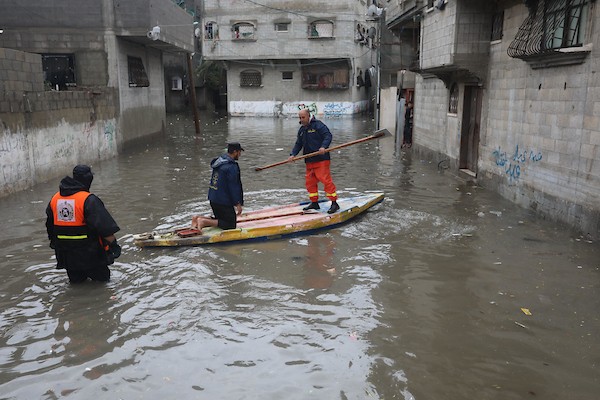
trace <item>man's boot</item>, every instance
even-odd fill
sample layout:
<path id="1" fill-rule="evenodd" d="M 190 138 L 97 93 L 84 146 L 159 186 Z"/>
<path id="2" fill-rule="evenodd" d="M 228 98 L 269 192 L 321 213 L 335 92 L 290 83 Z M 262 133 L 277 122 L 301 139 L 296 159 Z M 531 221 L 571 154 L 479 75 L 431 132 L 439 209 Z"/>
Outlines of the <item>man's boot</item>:
<path id="1" fill-rule="evenodd" d="M 336 201 L 332 201 L 330 208 L 328 211 L 328 214 L 332 214 L 338 211 L 340 208 L 337 202 Z"/>
<path id="2" fill-rule="evenodd" d="M 313 210 L 319 210 L 320 208 L 320 206 L 318 202 L 311 202 L 309 205 L 303 208 L 304 211 Z"/>

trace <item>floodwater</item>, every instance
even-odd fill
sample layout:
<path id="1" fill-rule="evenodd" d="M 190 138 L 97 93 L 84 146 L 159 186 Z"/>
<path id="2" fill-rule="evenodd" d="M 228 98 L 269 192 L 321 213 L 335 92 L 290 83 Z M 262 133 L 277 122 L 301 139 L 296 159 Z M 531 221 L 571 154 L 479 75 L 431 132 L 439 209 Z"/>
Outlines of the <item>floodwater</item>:
<path id="1" fill-rule="evenodd" d="M 131 234 L 188 225 L 191 215 L 210 211 L 206 198 L 209 160 L 221 153 L 226 141 L 240 140 L 246 150 L 240 158 L 247 210 L 305 200 L 302 162 L 257 172 L 253 168 L 286 159 L 298 128 L 297 119 L 241 118 L 219 119 L 203 115 L 201 135 L 196 136 L 189 116 L 170 116 L 166 134 L 112 159 L 95 165 L 94 192 L 100 196 L 122 229 L 117 235 L 124 251 L 112 268 L 111 283 L 70 286 L 64 271 L 55 269 L 44 226 L 46 206 L 60 179 L 0 200 L 0 216 L 4 222 L 0 235 L 0 399 L 378 399 L 454 400 L 475 399 L 597 399 L 600 392 L 600 245 L 516 206 L 483 188 L 466 184 L 444 170 L 444 160 L 423 160 L 413 153 L 396 151 L 392 137 L 364 143 L 333 152 L 332 172 L 340 198 L 367 191 L 384 191 L 387 199 L 353 222 L 317 234 L 263 242 L 170 249 L 140 249 L 133 246 Z M 373 133 L 371 118 L 324 119 L 334 133 L 334 146 Z"/>

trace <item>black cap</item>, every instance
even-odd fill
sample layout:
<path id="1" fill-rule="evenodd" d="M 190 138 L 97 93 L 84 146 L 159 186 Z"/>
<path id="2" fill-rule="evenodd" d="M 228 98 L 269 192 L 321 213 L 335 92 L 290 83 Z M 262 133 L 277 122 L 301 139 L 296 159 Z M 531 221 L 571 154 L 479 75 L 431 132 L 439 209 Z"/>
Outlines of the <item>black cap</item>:
<path id="1" fill-rule="evenodd" d="M 227 149 L 228 153 L 232 153 L 234 151 L 241 150 L 239 151 L 244 151 L 244 150 L 239 142 L 229 142 L 228 145 Z"/>
<path id="2" fill-rule="evenodd" d="M 89 191 L 93 178 L 93 174 L 90 167 L 86 165 L 76 165 L 73 170 L 73 178 L 84 185 Z"/>

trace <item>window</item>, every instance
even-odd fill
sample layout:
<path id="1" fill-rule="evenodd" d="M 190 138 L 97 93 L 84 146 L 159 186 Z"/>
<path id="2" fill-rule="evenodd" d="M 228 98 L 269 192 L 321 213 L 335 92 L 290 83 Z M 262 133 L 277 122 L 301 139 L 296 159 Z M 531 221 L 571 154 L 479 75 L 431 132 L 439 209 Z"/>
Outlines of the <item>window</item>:
<path id="1" fill-rule="evenodd" d="M 255 27 L 252 23 L 244 22 L 233 24 L 232 29 L 232 40 L 250 40 L 255 39 Z"/>
<path id="2" fill-rule="evenodd" d="M 533 68 L 542 68 L 561 65 L 566 65 L 582 63 L 591 50 L 583 47 L 589 14 L 590 0 L 544 0 L 546 1 L 528 1 L 529 14 L 520 27 L 518 32 L 508 49 L 509 57 L 525 59 Z M 563 48 L 578 48 L 567 52 L 556 51 Z"/>
<path id="3" fill-rule="evenodd" d="M 503 36 L 504 11 L 502 9 L 502 11 L 495 14 L 494 15 L 492 21 L 492 28 L 491 41 L 501 40 Z"/>
<path id="4" fill-rule="evenodd" d="M 211 22 L 207 22 L 205 25 L 204 37 L 207 41 L 208 40 L 218 39 L 218 26 L 216 22 L 212 21 Z"/>
<path id="5" fill-rule="evenodd" d="M 128 67 L 129 83 L 129 87 L 149 87 L 149 81 L 141 58 L 128 56 Z"/>
<path id="6" fill-rule="evenodd" d="M 583 44 L 583 37 L 582 22 L 587 18 L 587 0 L 555 0 L 545 2 L 542 49 L 555 49 L 567 47 L 580 46 Z"/>
<path id="7" fill-rule="evenodd" d="M 349 68 L 346 62 L 337 62 L 325 63 L 327 64 L 319 63 L 311 64 L 302 66 L 302 88 L 307 89 L 348 89 L 349 85 Z"/>
<path id="8" fill-rule="evenodd" d="M 281 22 L 279 23 L 275 23 L 274 26 L 275 31 L 280 32 L 288 32 L 289 30 L 289 23 L 285 22 Z"/>
<path id="9" fill-rule="evenodd" d="M 332 21 L 326 20 L 319 20 L 313 22 L 309 24 L 309 29 L 308 36 L 310 39 L 321 38 L 333 38 L 333 31 L 334 25 Z"/>
<path id="10" fill-rule="evenodd" d="M 44 73 L 44 80 L 50 84 L 53 89 L 58 86 L 59 90 L 65 90 L 69 87 L 76 86 L 75 69 L 75 59 L 73 54 L 42 54 L 42 66 Z"/>
<path id="11" fill-rule="evenodd" d="M 293 80 L 293 71 L 283 71 L 282 74 L 282 80 Z"/>
<path id="12" fill-rule="evenodd" d="M 458 112 L 458 107 L 459 93 L 458 86 L 455 82 L 451 87 L 450 92 L 448 113 L 455 114 L 459 113 Z"/>
<path id="13" fill-rule="evenodd" d="M 181 91 L 182 89 L 182 80 L 180 77 L 176 76 L 171 78 L 171 90 L 174 91 Z"/>
<path id="14" fill-rule="evenodd" d="M 261 87 L 262 83 L 262 77 L 260 71 L 254 70 L 245 70 L 240 73 L 240 86 L 245 87 Z"/>

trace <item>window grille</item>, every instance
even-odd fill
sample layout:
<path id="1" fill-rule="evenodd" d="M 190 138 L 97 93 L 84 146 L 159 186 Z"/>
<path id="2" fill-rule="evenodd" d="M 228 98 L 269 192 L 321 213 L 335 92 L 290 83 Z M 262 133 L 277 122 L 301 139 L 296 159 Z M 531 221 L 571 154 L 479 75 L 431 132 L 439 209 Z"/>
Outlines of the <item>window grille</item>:
<path id="1" fill-rule="evenodd" d="M 451 87 L 450 92 L 448 113 L 455 114 L 459 113 L 458 112 L 459 93 L 458 86 L 455 82 Z"/>
<path id="2" fill-rule="evenodd" d="M 495 14 L 494 15 L 492 21 L 492 28 L 491 41 L 501 40 L 503 36 L 503 35 L 504 10 Z"/>
<path id="3" fill-rule="evenodd" d="M 171 90 L 174 91 L 181 91 L 182 89 L 182 79 L 179 77 L 172 77 L 171 82 Z"/>
<path id="4" fill-rule="evenodd" d="M 205 24 L 204 37 L 207 40 L 211 40 L 218 39 L 219 37 L 218 30 L 218 26 L 216 22 L 212 21 Z"/>
<path id="5" fill-rule="evenodd" d="M 508 55 L 514 58 L 522 58 L 549 53 L 554 53 L 556 49 L 571 47 L 578 47 L 583 45 L 585 27 L 589 10 L 589 0 L 533 0 L 528 3 L 529 15 L 520 27 L 518 33 L 508 48 Z"/>
<path id="6" fill-rule="evenodd" d="M 44 80 L 50 84 L 52 88 L 58 86 L 60 90 L 65 90 L 69 87 L 76 86 L 75 67 L 75 58 L 73 54 L 42 54 L 42 66 L 44 73 Z"/>
<path id="7" fill-rule="evenodd" d="M 128 56 L 128 67 L 129 83 L 129 87 L 149 87 L 149 81 L 141 58 Z"/>
<path id="8" fill-rule="evenodd" d="M 262 84 L 262 77 L 260 71 L 254 70 L 245 70 L 240 73 L 240 86 L 245 87 L 260 87 Z"/>
<path id="9" fill-rule="evenodd" d="M 283 71 L 282 74 L 282 80 L 293 80 L 293 71 Z"/>

